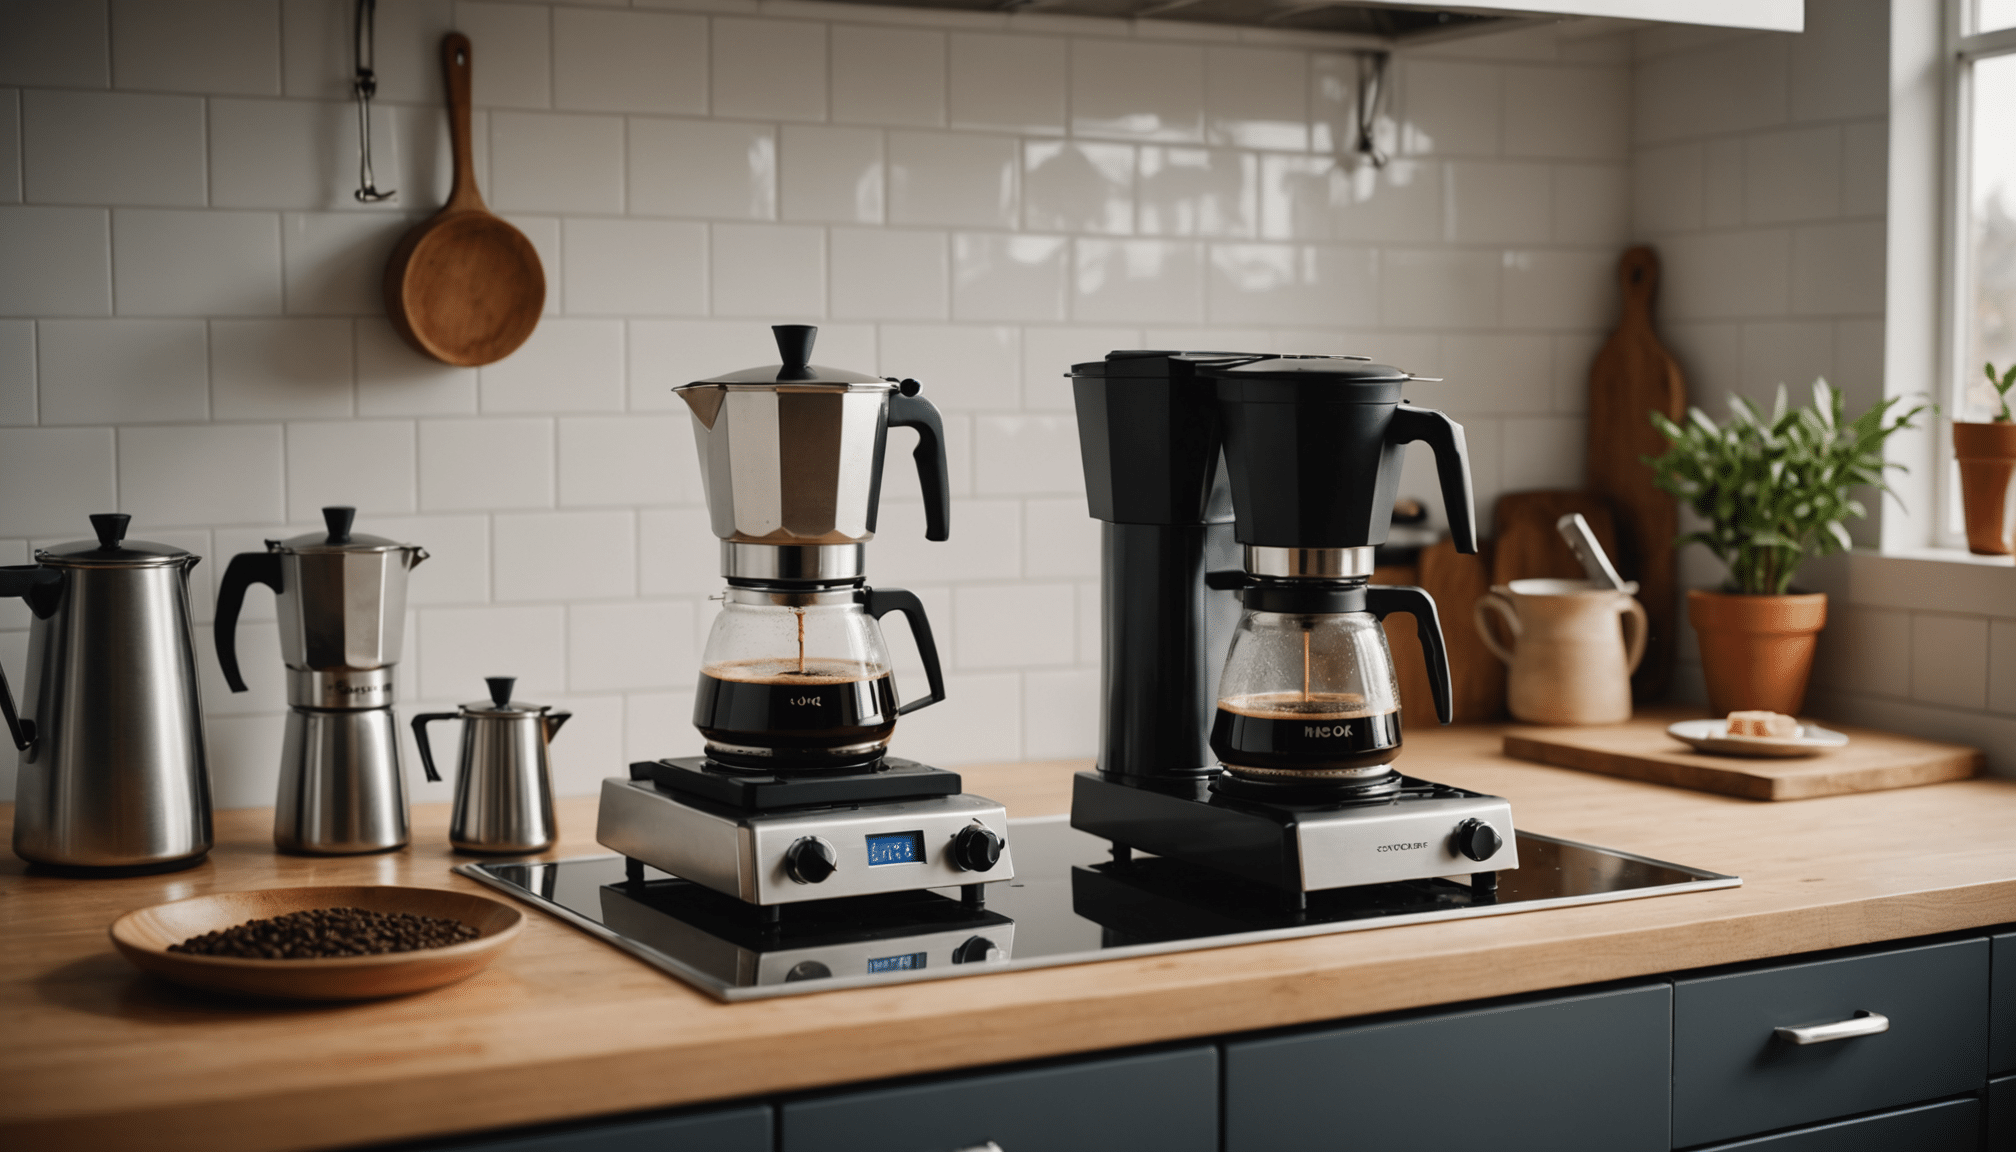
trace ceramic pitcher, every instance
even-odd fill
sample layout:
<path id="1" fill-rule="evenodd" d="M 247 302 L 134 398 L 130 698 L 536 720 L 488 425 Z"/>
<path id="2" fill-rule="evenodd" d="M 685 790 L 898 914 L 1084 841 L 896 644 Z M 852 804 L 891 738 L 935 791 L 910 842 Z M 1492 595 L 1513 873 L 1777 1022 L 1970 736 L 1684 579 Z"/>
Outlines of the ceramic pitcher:
<path id="1" fill-rule="evenodd" d="M 1475 623 L 1487 647 L 1509 666 L 1508 703 L 1514 717 L 1528 722 L 1567 725 L 1615 724 L 1631 719 L 1630 677 L 1645 653 L 1647 614 L 1632 594 L 1637 586 L 1628 582 L 1622 591 L 1601 588 L 1588 581 L 1536 578 L 1495 586 L 1474 604 Z M 1488 617 L 1496 612 L 1513 642 L 1508 650 L 1494 634 Z"/>

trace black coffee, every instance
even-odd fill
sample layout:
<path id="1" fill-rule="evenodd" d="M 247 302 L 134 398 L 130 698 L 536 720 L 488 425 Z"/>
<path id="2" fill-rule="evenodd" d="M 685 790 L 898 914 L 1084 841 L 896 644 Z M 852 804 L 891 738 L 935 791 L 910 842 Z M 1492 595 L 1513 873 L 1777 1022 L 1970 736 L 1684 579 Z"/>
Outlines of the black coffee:
<path id="1" fill-rule="evenodd" d="M 1391 762 L 1400 752 L 1401 732 L 1398 710 L 1368 714 L 1361 697 L 1338 693 L 1316 693 L 1309 696 L 1290 692 L 1243 696 L 1220 700 L 1210 739 L 1210 747 L 1219 760 L 1229 766 L 1279 770 L 1330 771 L 1373 767 Z"/>
<path id="2" fill-rule="evenodd" d="M 862 677 L 857 666 L 837 661 L 808 660 L 801 672 L 795 660 L 760 660 L 711 665 L 702 670 L 693 721 L 709 745 L 709 757 L 730 765 L 779 768 L 836 766 L 876 759 L 894 731 L 897 705 L 892 679 L 887 673 Z M 735 749 L 768 749 L 770 754 L 738 753 Z"/>

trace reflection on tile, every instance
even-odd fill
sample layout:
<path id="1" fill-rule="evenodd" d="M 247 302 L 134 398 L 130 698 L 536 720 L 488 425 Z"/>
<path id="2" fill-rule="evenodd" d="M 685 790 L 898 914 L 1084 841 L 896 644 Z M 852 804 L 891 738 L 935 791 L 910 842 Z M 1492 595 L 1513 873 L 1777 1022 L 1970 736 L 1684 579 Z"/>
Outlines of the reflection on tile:
<path id="1" fill-rule="evenodd" d="M 1005 35 L 990 33 L 954 33 L 950 38 L 949 120 L 954 128 L 974 128 L 1060 135 L 1065 131 L 1068 42 L 1060 38 Z"/>
<path id="2" fill-rule="evenodd" d="M 832 82 L 832 120 L 843 123 L 936 127 L 946 122 L 946 39 L 943 33 L 918 29 L 835 25 L 831 30 Z"/>
<path id="3" fill-rule="evenodd" d="M 1028 141 L 1024 143 L 1024 226 L 1035 229 L 1128 235 L 1133 229 L 1133 197 L 1135 150 L 1132 145 L 1083 142 Z"/>
<path id="4" fill-rule="evenodd" d="M 1397 64 L 1403 120 L 1400 136 L 1401 149 L 1409 154 L 1467 155 L 1488 156 L 1499 153 L 1501 108 L 1502 70 L 1497 65 L 1415 60 Z"/>
<path id="5" fill-rule="evenodd" d="M 1160 141 L 1195 142 L 1203 138 L 1203 51 L 1189 46 L 1100 41 L 1087 38 L 1073 42 L 1071 53 L 1072 130 L 1074 134 Z"/>
<path id="6" fill-rule="evenodd" d="M 1544 251 L 1508 252 L 1504 256 L 1502 322 L 1509 327 L 1566 329 L 1609 328 L 1615 321 L 1617 305 L 1614 283 L 1614 257 L 1610 252 Z"/>
<path id="7" fill-rule="evenodd" d="M 1260 159 L 1260 195 L 1262 235 L 1270 239 L 1326 239 L 1395 242 L 1431 242 L 1441 239 L 1443 214 L 1443 163 L 1396 158 L 1380 169 L 1367 163 L 1342 164 L 1333 158 L 1321 156 L 1263 155 Z"/>
<path id="8" fill-rule="evenodd" d="M 849 319 L 914 320 L 944 319 L 947 314 L 947 238 L 943 233 L 862 228 L 832 228 L 829 235 L 832 316 Z"/>
<path id="9" fill-rule="evenodd" d="M 1311 325 L 1368 325 L 1376 322 L 1376 257 L 1373 249 L 1307 245 L 1250 244 L 1212 245 L 1208 316 L 1213 322 L 1257 324 L 1288 323 Z"/>
<path id="10" fill-rule="evenodd" d="M 1072 318 L 1079 321 L 1100 322 L 1192 323 L 1201 321 L 1203 310 L 1201 246 L 1193 242 L 1146 240 L 1079 240 L 1075 241 Z"/>
<path id="11" fill-rule="evenodd" d="M 781 210 L 785 220 L 881 224 L 884 212 L 883 135 L 880 129 L 806 126 L 784 124 L 780 144 Z"/>
<path id="12" fill-rule="evenodd" d="M 1301 150 L 1308 147 L 1309 83 L 1306 53 L 1265 49 L 1214 47 L 1206 51 L 1206 137 L 1209 143 L 1257 148 Z"/>
<path id="13" fill-rule="evenodd" d="M 890 184 L 890 223 L 1011 227 L 1015 224 L 1018 150 L 1013 139 L 959 134 L 891 131 L 888 137 Z"/>
<path id="14" fill-rule="evenodd" d="M 1253 154 L 1223 149 L 1145 147 L 1140 150 L 1137 227 L 1143 235 L 1245 237 L 1257 235 L 1258 199 L 1258 159 Z"/>
<path id="15" fill-rule="evenodd" d="M 633 214 L 764 220 L 776 218 L 776 138 L 771 126 L 733 122 L 634 118 L 628 120 L 627 143 L 628 210 Z"/>
<path id="16" fill-rule="evenodd" d="M 1067 241 L 1059 237 L 963 233 L 955 236 L 953 268 L 953 310 L 956 320 L 1057 321 L 1065 318 Z"/>
<path id="17" fill-rule="evenodd" d="M 1403 326 L 1437 328 L 1496 327 L 1499 295 L 1499 253 L 1489 251 L 1412 249 L 1382 251 L 1380 269 L 1381 322 Z"/>
<path id="18" fill-rule="evenodd" d="M 1548 240 L 1552 229 L 1551 179 L 1549 166 L 1543 164 L 1466 161 L 1449 164 L 1448 174 L 1450 184 L 1448 238 L 1460 242 L 1536 243 Z"/>

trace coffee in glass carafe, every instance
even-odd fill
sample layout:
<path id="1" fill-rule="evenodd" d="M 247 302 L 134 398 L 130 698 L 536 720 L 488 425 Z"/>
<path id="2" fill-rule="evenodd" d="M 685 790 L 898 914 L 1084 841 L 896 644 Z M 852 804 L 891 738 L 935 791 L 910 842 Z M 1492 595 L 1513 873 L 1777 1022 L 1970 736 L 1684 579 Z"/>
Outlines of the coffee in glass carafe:
<path id="1" fill-rule="evenodd" d="M 1243 613 L 1229 650 L 1210 738 L 1211 750 L 1228 769 L 1241 775 L 1295 779 L 1347 780 L 1385 777 L 1401 746 L 1397 682 L 1381 625 L 1369 612 L 1307 614 L 1249 610 Z"/>

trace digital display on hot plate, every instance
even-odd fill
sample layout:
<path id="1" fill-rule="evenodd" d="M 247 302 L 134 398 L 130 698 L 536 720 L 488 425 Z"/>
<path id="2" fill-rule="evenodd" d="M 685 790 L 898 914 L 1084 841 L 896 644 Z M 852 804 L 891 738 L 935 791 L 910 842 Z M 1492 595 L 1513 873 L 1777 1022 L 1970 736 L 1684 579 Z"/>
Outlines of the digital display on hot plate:
<path id="1" fill-rule="evenodd" d="M 866 839 L 869 866 L 922 862 L 924 858 L 921 830 L 897 833 L 870 835 Z"/>
<path id="2" fill-rule="evenodd" d="M 878 958 L 871 958 L 867 963 L 867 972 L 871 974 L 922 969 L 926 967 L 927 952 L 916 952 L 907 954 Z"/>

